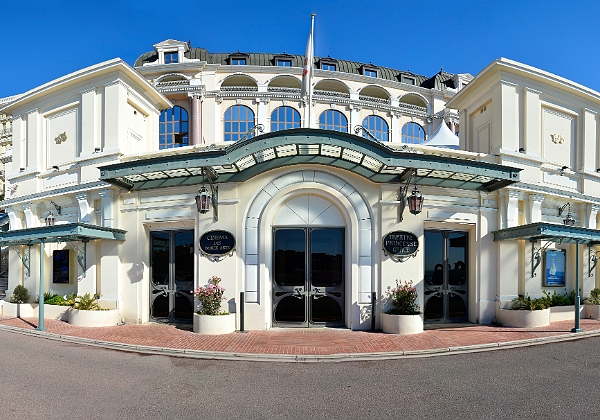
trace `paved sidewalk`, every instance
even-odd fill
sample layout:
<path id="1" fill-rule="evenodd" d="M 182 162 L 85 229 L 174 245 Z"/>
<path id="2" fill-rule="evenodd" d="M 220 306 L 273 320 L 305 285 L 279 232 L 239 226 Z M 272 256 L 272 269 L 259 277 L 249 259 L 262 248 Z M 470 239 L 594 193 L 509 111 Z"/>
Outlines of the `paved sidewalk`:
<path id="1" fill-rule="evenodd" d="M 276 329 L 219 335 L 203 335 L 161 324 L 132 325 L 128 324 L 120 326 L 91 328 L 74 326 L 62 321 L 45 319 L 45 332 L 36 331 L 37 318 L 16 318 L 0 314 L 0 329 L 58 340 L 136 352 L 190 357 L 247 360 L 310 361 L 329 360 L 333 361 L 385 359 L 407 357 L 421 357 L 523 346 L 575 339 L 600 335 L 600 320 L 581 319 L 582 333 L 570 333 L 574 321 L 555 322 L 546 327 L 527 329 L 475 325 L 429 329 L 420 334 L 403 336 L 374 332 L 353 331 L 344 329 Z"/>

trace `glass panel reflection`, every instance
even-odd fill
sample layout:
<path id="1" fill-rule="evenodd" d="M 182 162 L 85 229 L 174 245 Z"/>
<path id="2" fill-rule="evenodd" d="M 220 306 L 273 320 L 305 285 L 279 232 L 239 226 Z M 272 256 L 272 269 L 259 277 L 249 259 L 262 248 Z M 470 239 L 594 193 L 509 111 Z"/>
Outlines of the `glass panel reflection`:
<path id="1" fill-rule="evenodd" d="M 311 233 L 311 274 L 312 286 L 319 287 L 336 287 L 342 283 L 343 275 L 343 231 L 339 230 L 328 229 L 326 230 L 313 230 Z"/>
<path id="2" fill-rule="evenodd" d="M 449 279 L 448 281 L 449 285 L 463 285 L 466 281 L 466 255 L 467 237 L 466 233 L 459 232 L 448 233 L 448 243 Z"/>
<path id="3" fill-rule="evenodd" d="M 275 318 L 276 322 L 282 322 L 301 323 L 305 321 L 305 301 L 304 297 L 299 298 L 288 296 L 280 300 L 275 309 Z"/>
<path id="4" fill-rule="evenodd" d="M 280 229 L 275 231 L 274 247 L 275 251 L 274 272 L 274 279 L 276 284 L 280 286 L 304 286 L 306 279 L 306 270 L 305 272 L 306 260 L 305 256 L 306 248 L 306 234 L 304 230 L 300 229 Z"/>
<path id="5" fill-rule="evenodd" d="M 312 313 L 312 321 L 316 323 L 337 322 L 343 321 L 341 308 L 338 302 L 330 297 L 326 296 L 316 299 L 315 297 L 311 297 Z"/>

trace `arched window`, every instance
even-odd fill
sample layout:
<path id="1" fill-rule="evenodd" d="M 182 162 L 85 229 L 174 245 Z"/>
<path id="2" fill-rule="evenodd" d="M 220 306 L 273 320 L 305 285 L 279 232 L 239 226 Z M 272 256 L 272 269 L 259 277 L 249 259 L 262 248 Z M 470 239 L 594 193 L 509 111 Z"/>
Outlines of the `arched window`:
<path id="1" fill-rule="evenodd" d="M 173 108 L 162 111 L 159 120 L 159 149 L 175 148 L 178 147 L 188 146 L 188 114 L 186 110 L 179 106 L 174 106 Z"/>
<path id="2" fill-rule="evenodd" d="M 348 126 L 347 119 L 345 115 L 339 111 L 331 109 L 325 111 L 320 115 L 319 120 L 319 128 L 321 129 L 337 131 L 344 132 L 348 132 Z"/>
<path id="3" fill-rule="evenodd" d="M 371 132 L 371 133 L 377 140 L 386 142 L 389 141 L 389 132 L 388 125 L 384 119 L 376 115 L 370 115 L 363 120 L 362 126 Z M 368 138 L 370 137 L 367 134 L 363 132 L 363 137 Z"/>
<path id="4" fill-rule="evenodd" d="M 235 141 L 241 139 L 248 131 L 248 130 L 254 126 L 254 112 L 246 106 L 242 105 L 234 105 L 227 109 L 224 115 L 224 141 Z M 252 135 L 248 136 L 252 138 Z"/>
<path id="5" fill-rule="evenodd" d="M 423 128 L 418 124 L 414 122 L 407 122 L 402 128 L 402 143 L 418 144 L 424 142 L 426 137 L 425 136 L 425 132 Z"/>
<path id="6" fill-rule="evenodd" d="M 271 115 L 271 132 L 282 130 L 291 129 L 300 127 L 301 120 L 300 113 L 293 108 L 286 106 L 282 106 L 274 110 Z"/>

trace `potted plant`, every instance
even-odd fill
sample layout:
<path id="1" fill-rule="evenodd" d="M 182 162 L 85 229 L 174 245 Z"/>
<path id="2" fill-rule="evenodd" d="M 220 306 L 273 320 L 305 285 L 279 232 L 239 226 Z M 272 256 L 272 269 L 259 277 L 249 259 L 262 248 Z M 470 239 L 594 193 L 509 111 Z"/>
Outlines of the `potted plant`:
<path id="1" fill-rule="evenodd" d="M 44 319 L 55 319 L 64 321 L 68 321 L 68 311 L 70 307 L 67 303 L 66 298 L 62 296 L 45 292 L 44 295 Z M 39 305 L 39 295 L 36 299 L 35 303 Z"/>
<path id="2" fill-rule="evenodd" d="M 586 299 L 585 303 L 586 313 L 586 317 L 594 319 L 600 319 L 600 288 L 595 288 L 590 291 L 590 296 Z"/>
<path id="3" fill-rule="evenodd" d="M 221 302 L 226 299 L 224 296 L 225 289 L 219 283 L 223 280 L 217 276 L 213 276 L 208 282 L 207 286 L 200 286 L 191 292 L 197 299 L 199 306 L 198 310 L 193 316 L 193 331 L 197 333 L 206 334 L 227 334 L 235 331 L 235 314 L 231 314 L 227 312 L 221 311 Z"/>
<path id="4" fill-rule="evenodd" d="M 551 295 L 548 291 L 542 291 L 544 300 L 550 309 L 550 322 L 564 321 L 569 320 L 574 320 L 575 316 L 575 299 L 576 297 L 574 289 L 569 293 L 565 292 L 564 294 L 557 294 L 555 289 L 553 290 Z M 584 311 L 584 306 L 580 305 L 580 314 Z"/>
<path id="5" fill-rule="evenodd" d="M 14 289 L 10 297 L 10 302 L 4 302 L 3 307 L 3 314 L 15 317 L 34 317 L 34 308 L 30 302 L 29 304 L 30 296 L 27 288 L 21 285 L 17 285 Z"/>
<path id="6" fill-rule="evenodd" d="M 78 326 L 94 327 L 111 326 L 115 326 L 120 322 L 118 309 L 111 310 L 100 307 L 98 303 L 99 294 L 90 295 L 90 293 L 86 293 L 85 295 L 79 296 L 72 294 L 67 298 L 66 303 L 71 307 L 67 313 L 67 319 L 70 324 Z"/>
<path id="7" fill-rule="evenodd" d="M 387 291 L 388 297 L 391 301 L 393 307 L 382 314 L 381 328 L 384 332 L 403 335 L 412 334 L 423 332 L 423 320 L 419 309 L 417 289 L 413 286 L 412 280 L 401 284 L 396 279 L 396 287 Z"/>
<path id="8" fill-rule="evenodd" d="M 498 314 L 498 322 L 503 326 L 519 328 L 532 328 L 550 325 L 550 310 L 546 298 L 532 298 L 528 295 L 524 295 L 513 299 L 506 309 L 499 309 Z"/>

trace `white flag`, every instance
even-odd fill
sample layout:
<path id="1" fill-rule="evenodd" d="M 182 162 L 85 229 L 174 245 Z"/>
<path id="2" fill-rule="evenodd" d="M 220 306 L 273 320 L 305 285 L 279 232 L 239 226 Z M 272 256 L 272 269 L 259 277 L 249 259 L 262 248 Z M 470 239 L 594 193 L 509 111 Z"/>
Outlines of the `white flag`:
<path id="1" fill-rule="evenodd" d="M 302 83 L 301 98 L 310 98 L 312 93 L 312 85 L 313 67 L 314 55 L 313 40 L 314 18 L 315 14 L 311 14 L 311 29 L 307 43 L 303 69 L 302 79 Z"/>

